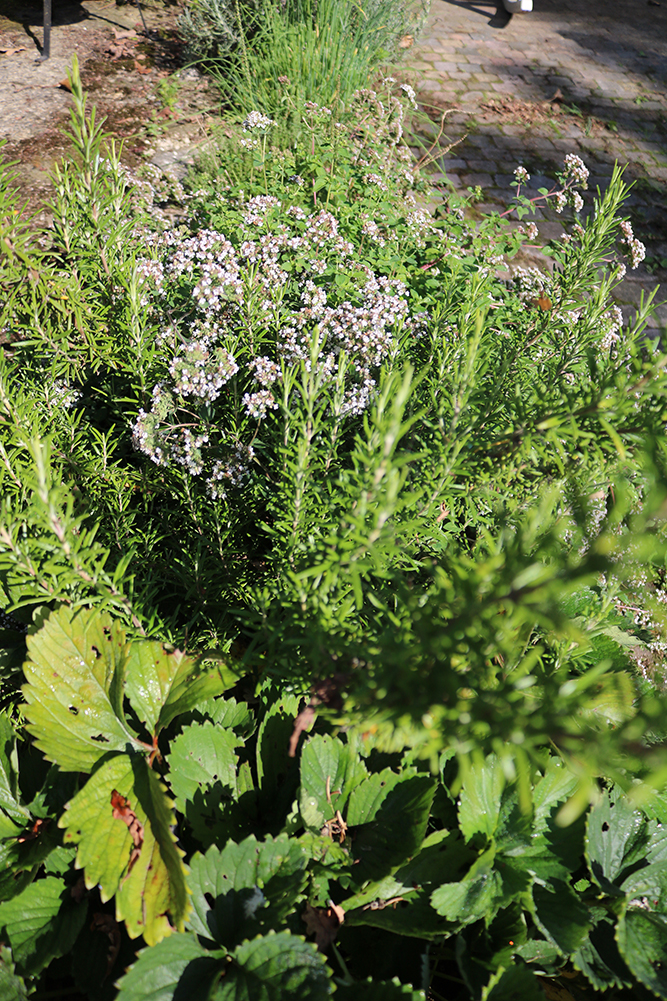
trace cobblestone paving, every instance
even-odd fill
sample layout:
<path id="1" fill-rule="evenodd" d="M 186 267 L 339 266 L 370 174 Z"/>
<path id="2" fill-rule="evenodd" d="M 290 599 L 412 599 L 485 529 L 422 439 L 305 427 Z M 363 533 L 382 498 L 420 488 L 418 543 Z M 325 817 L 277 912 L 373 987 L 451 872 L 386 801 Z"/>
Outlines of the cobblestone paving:
<path id="1" fill-rule="evenodd" d="M 445 131 L 448 141 L 463 140 L 439 160 L 443 182 L 461 188 L 480 185 L 484 190 L 485 208 L 497 208 L 510 202 L 513 167 L 522 162 L 530 172 L 533 189 L 550 185 L 567 152 L 577 152 L 591 170 L 589 206 L 598 185 L 603 191 L 615 161 L 626 166 L 626 178 L 637 181 L 627 205 L 637 236 L 647 244 L 647 259 L 618 289 L 618 299 L 628 316 L 643 294 L 662 281 L 662 297 L 667 296 L 667 0 L 534 0 L 534 12 L 510 16 L 493 0 L 433 0 L 429 22 L 408 61 L 420 102 L 435 120 L 447 108 Z M 542 238 L 549 241 L 563 231 L 558 217 L 550 208 L 536 212 Z M 653 324 L 667 328 L 667 304 L 658 308 Z"/>

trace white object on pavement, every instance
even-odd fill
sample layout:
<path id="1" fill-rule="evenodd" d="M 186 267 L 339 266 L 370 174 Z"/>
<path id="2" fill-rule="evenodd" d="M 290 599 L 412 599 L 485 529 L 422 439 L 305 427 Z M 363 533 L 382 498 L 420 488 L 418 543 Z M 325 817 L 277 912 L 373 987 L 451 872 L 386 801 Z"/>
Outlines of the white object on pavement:
<path id="1" fill-rule="evenodd" d="M 529 12 L 533 10 L 533 0 L 503 0 L 503 6 L 507 12 L 512 13 Z"/>

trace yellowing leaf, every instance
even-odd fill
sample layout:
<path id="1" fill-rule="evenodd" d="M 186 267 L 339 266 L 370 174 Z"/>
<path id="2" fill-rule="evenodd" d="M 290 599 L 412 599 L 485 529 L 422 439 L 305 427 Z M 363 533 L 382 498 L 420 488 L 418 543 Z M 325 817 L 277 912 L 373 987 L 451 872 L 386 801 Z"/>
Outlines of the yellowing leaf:
<path id="1" fill-rule="evenodd" d="M 66 828 L 65 843 L 79 844 L 76 866 L 85 870 L 85 880 L 88 887 L 99 884 L 103 901 L 116 895 L 116 918 L 125 921 L 129 935 L 133 938 L 143 935 L 149 945 L 158 942 L 175 928 L 181 931 L 190 908 L 185 880 L 185 870 L 171 830 L 174 820 L 171 802 L 143 756 L 122 754 L 103 763 L 69 804 L 59 826 Z"/>
<path id="2" fill-rule="evenodd" d="M 239 676 L 225 665 L 212 667 L 177 650 L 170 651 L 164 644 L 156 641 L 134 643 L 129 653 L 126 684 L 127 694 L 133 707 L 152 735 L 156 734 L 178 714 L 191 710 L 202 701 L 220 694 L 234 685 Z"/>
<path id="3" fill-rule="evenodd" d="M 27 704 L 23 710 L 38 748 L 64 771 L 91 771 L 97 761 L 110 751 L 142 746 L 125 721 L 122 705 L 127 646 L 123 630 L 108 615 L 89 610 L 75 611 L 64 607 L 50 615 L 39 631 L 27 638 L 28 658 L 23 667 L 27 683 L 22 689 Z"/>
<path id="4" fill-rule="evenodd" d="M 67 805 L 67 811 L 59 822 L 59 826 L 66 829 L 64 844 L 78 844 L 76 867 L 85 871 L 85 880 L 88 890 L 99 884 L 101 898 L 103 902 L 114 896 L 118 889 L 121 879 L 128 867 L 133 847 L 133 840 L 127 825 L 119 818 L 113 818 L 112 795 L 114 791 L 127 798 L 135 809 L 141 823 L 145 823 L 146 816 L 141 807 L 133 802 L 134 769 L 132 761 L 128 755 L 120 754 L 100 766 L 93 774 L 83 788 Z"/>

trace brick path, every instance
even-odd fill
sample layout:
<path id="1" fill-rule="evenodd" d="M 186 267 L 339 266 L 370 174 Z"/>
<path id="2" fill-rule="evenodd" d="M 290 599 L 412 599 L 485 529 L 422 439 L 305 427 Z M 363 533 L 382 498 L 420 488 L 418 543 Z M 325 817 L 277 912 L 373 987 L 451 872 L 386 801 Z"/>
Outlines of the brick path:
<path id="1" fill-rule="evenodd" d="M 446 182 L 460 189 L 481 184 L 488 208 L 509 203 L 513 168 L 522 162 L 530 172 L 533 188 L 550 185 L 567 152 L 578 152 L 591 171 L 591 186 L 604 188 L 615 161 L 626 165 L 626 179 L 638 180 L 627 206 L 637 235 L 647 244 L 647 261 L 627 277 L 617 294 L 627 316 L 644 292 L 660 282 L 667 297 L 667 0 L 534 0 L 534 12 L 510 17 L 495 0 L 433 0 L 428 24 L 408 61 L 421 102 L 435 118 L 443 107 L 454 109 L 445 121 L 448 140 L 465 139 L 440 160 Z M 542 238 L 549 240 L 562 231 L 556 213 L 547 208 L 536 215 Z M 667 306 L 661 306 L 652 323 L 667 328 Z"/>

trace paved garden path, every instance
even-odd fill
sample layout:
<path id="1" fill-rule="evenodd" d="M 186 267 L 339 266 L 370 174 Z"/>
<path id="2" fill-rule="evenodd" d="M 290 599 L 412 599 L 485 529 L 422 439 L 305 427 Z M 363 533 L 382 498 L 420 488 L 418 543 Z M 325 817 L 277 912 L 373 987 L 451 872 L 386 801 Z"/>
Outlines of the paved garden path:
<path id="1" fill-rule="evenodd" d="M 522 162 L 530 172 L 534 189 L 548 184 L 568 151 L 579 154 L 591 171 L 592 187 L 604 187 L 616 161 L 626 165 L 626 177 L 637 181 L 628 205 L 637 236 L 648 245 L 647 261 L 627 277 L 618 293 L 627 315 L 643 293 L 662 281 L 662 298 L 667 297 L 667 0 L 535 0 L 533 13 L 509 16 L 495 0 L 433 0 L 428 25 L 408 60 L 421 101 L 437 117 L 438 109 L 452 108 L 445 121 L 448 140 L 466 137 L 439 161 L 449 183 L 457 187 L 483 186 L 485 202 L 494 207 L 509 202 L 513 167 Z M 549 240 L 560 232 L 559 218 L 551 209 L 537 213 L 542 237 Z M 657 309 L 654 325 L 667 328 L 667 305 Z"/>

